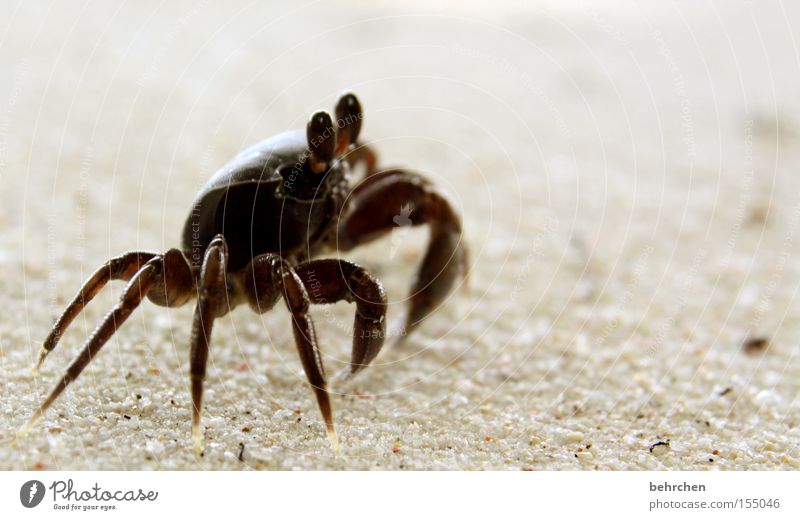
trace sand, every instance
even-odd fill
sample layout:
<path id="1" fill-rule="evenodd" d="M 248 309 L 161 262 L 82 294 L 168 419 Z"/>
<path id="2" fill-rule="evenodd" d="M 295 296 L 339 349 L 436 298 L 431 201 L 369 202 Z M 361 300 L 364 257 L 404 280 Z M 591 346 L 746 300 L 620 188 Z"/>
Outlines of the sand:
<path id="1" fill-rule="evenodd" d="M 0 204 L 0 469 L 796 469 L 800 467 L 798 250 L 800 210 L 800 60 L 797 6 L 779 2 L 642 5 L 630 3 L 426 3 L 204 3 L 184 2 L 164 4 L 4 2 L 0 10 Z M 472 261 L 469 292 L 459 291 L 400 348 L 383 351 L 372 367 L 352 382 L 333 386 L 341 454 L 333 454 L 292 342 L 288 314 L 282 306 L 262 316 L 240 307 L 215 326 L 206 387 L 205 455 L 196 459 L 191 448 L 188 345 L 192 306 L 168 310 L 145 302 L 26 438 L 10 443 L 124 287 L 110 285 L 75 323 L 37 376 L 29 371 L 48 329 L 84 279 L 107 258 L 132 249 L 161 250 L 179 245 L 180 231 L 198 187 L 238 150 L 285 129 L 302 127 L 311 111 L 333 105 L 341 89 L 356 90 L 366 108 L 363 137 L 379 150 L 384 165 L 404 165 L 426 174 L 451 195 L 461 210 Z M 382 278 L 390 300 L 389 329 L 398 327 L 410 278 L 424 251 L 425 229 L 398 232 L 348 256 Z M 351 306 L 340 304 L 313 310 L 328 372 L 336 373 L 349 359 Z M 744 349 L 745 341 L 766 338 L 762 349 Z"/>

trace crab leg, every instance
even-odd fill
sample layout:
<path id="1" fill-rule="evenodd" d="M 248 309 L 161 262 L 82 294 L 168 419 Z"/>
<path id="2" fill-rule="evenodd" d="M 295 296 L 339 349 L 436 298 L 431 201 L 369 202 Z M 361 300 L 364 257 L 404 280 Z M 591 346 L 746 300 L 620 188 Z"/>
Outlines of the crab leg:
<path id="1" fill-rule="evenodd" d="M 338 438 L 335 431 L 332 408 L 327 388 L 327 382 L 313 322 L 308 313 L 311 299 L 303 283 L 297 273 L 283 260 L 275 254 L 266 254 L 254 258 L 244 272 L 244 289 L 251 307 L 257 312 L 263 313 L 270 309 L 278 298 L 282 295 L 292 318 L 293 333 L 298 353 L 309 383 L 313 388 L 321 414 L 325 423 L 329 440 L 334 450 L 338 453 L 339 447 Z"/>
<path id="2" fill-rule="evenodd" d="M 77 294 L 58 319 L 43 344 L 37 362 L 34 367 L 34 371 L 38 371 L 46 357 L 56 346 L 65 331 L 73 320 L 110 280 L 130 280 L 142 267 L 145 263 L 156 257 L 156 253 L 144 252 L 129 252 L 108 261 L 86 280 Z"/>
<path id="3" fill-rule="evenodd" d="M 296 266 L 295 271 L 302 281 L 313 304 L 333 303 L 343 300 L 356 304 L 351 362 L 345 377 L 351 377 L 370 364 L 380 351 L 386 335 L 386 311 L 387 305 L 385 292 L 381 283 L 364 269 L 359 266 L 343 260 L 330 259 L 312 261 Z"/>
<path id="4" fill-rule="evenodd" d="M 424 259 L 419 267 L 411 289 L 404 331 L 409 333 L 445 299 L 459 275 L 466 276 L 467 258 L 466 248 L 462 241 L 460 218 L 448 200 L 428 181 L 419 175 L 403 170 L 394 169 L 380 172 L 368 177 L 353 190 L 353 198 L 338 226 L 335 241 L 340 250 L 347 251 L 377 238 L 390 231 L 396 225 L 395 221 L 406 209 L 405 224 L 415 226 L 425 224 L 430 226 L 430 239 Z M 398 341 L 406 338 L 406 334 L 398 337 Z"/>
<path id="5" fill-rule="evenodd" d="M 38 419 L 42 417 L 46 411 L 71 382 L 75 380 L 108 340 L 138 306 L 157 281 L 161 279 L 163 267 L 163 260 L 160 256 L 148 261 L 132 278 L 122 294 L 120 301 L 104 319 L 101 324 L 87 341 L 82 351 L 74 360 L 62 378 L 47 398 L 20 432 L 23 436 Z"/>
<path id="6" fill-rule="evenodd" d="M 367 178 L 377 173 L 376 167 L 377 165 L 377 156 L 373 148 L 365 144 L 355 144 L 357 146 L 346 152 L 345 157 L 351 166 L 355 167 L 362 163 L 365 165 L 365 171 L 364 178 Z"/>
<path id="7" fill-rule="evenodd" d="M 202 433 L 200 428 L 203 403 L 203 384 L 205 379 L 210 339 L 215 318 L 224 315 L 228 309 L 225 274 L 228 257 L 227 247 L 222 235 L 217 235 L 211 242 L 206 250 L 200 276 L 200 288 L 192 326 L 190 357 L 190 370 L 192 389 L 193 414 L 192 429 L 195 453 L 199 457 L 202 453 Z"/>

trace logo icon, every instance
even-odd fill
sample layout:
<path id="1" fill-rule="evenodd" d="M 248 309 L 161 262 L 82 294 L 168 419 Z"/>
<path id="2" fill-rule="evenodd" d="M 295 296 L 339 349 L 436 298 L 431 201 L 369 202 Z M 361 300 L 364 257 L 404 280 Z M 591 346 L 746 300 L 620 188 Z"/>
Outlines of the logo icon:
<path id="1" fill-rule="evenodd" d="M 45 494 L 45 487 L 43 483 L 37 480 L 30 480 L 22 485 L 20 492 L 20 500 L 23 506 L 27 508 L 34 508 L 41 502 Z"/>
<path id="2" fill-rule="evenodd" d="M 390 258 L 393 258 L 413 223 L 410 216 L 414 208 L 412 204 L 408 203 L 400 208 L 399 213 L 393 217 L 393 222 L 395 225 L 391 232 L 391 239 Z"/>

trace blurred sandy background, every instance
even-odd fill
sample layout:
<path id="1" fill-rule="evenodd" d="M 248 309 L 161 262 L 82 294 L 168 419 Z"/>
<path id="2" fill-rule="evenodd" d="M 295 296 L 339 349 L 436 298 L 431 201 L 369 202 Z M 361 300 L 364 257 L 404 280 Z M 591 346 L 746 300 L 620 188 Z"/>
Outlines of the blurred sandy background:
<path id="1" fill-rule="evenodd" d="M 0 375 L 0 466 L 4 469 L 292 469 L 707 469 L 796 468 L 800 467 L 798 249 L 800 245 L 800 9 L 792 2 L 487 2 L 335 2 L 5 2 L 0 9 Z M 129 249 L 161 250 L 178 245 L 180 230 L 196 191 L 213 172 L 240 149 L 274 133 L 302 126 L 313 109 L 332 108 L 339 90 L 355 89 L 366 108 L 363 136 L 380 150 L 383 163 L 407 165 L 432 177 L 459 202 L 472 255 L 471 296 L 456 295 L 399 350 L 383 352 L 372 369 L 339 390 L 334 402 L 343 452 L 333 457 L 293 344 L 284 307 L 259 317 L 243 307 L 215 325 L 206 390 L 206 457 L 197 460 L 191 451 L 188 346 L 192 306 L 167 310 L 144 303 L 24 442 L 9 443 L 119 294 L 123 285 L 111 285 L 74 325 L 36 378 L 29 370 L 53 320 L 88 275 L 107 258 Z M 391 301 L 401 303 L 427 235 L 422 229 L 349 255 L 383 278 Z M 348 358 L 350 340 L 340 324 L 350 322 L 353 309 L 344 304 L 314 311 L 329 373 L 335 373 Z M 769 338 L 766 349 L 749 353 L 741 347 L 748 338 Z M 397 327 L 401 306 L 390 307 L 390 327 Z"/>

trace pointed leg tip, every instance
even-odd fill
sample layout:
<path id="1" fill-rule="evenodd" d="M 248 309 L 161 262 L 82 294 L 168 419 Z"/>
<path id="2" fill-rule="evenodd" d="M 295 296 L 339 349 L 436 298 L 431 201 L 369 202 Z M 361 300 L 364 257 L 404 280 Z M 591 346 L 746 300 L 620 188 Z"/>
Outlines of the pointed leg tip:
<path id="1" fill-rule="evenodd" d="M 340 455 L 340 445 L 338 437 L 333 426 L 334 425 L 327 425 L 327 436 L 330 443 L 332 449 L 336 455 Z"/>
<path id="2" fill-rule="evenodd" d="M 343 384 L 349 381 L 354 377 L 357 372 L 351 367 L 347 367 L 336 374 L 331 380 L 336 383 Z"/>
<path id="3" fill-rule="evenodd" d="M 203 441 L 199 422 L 194 422 L 192 428 L 192 433 L 194 453 L 198 458 L 203 456 Z"/>
<path id="4" fill-rule="evenodd" d="M 31 429 L 38 419 L 38 416 L 35 416 L 30 419 L 26 423 L 16 434 L 16 438 L 22 439 L 26 438 Z"/>
<path id="5" fill-rule="evenodd" d="M 193 435 L 193 447 L 195 456 L 199 458 L 204 456 L 204 448 L 202 438 L 198 435 Z"/>
<path id="6" fill-rule="evenodd" d="M 44 349 L 42 349 L 35 364 L 34 364 L 31 370 L 33 375 L 38 375 L 41 367 L 46 357 L 47 357 L 48 351 Z"/>

